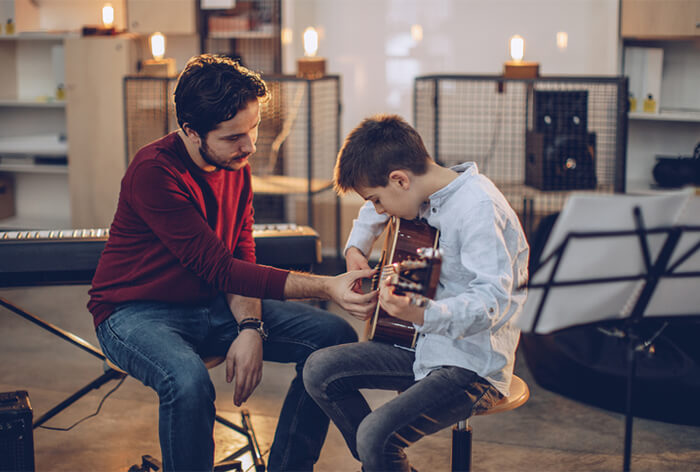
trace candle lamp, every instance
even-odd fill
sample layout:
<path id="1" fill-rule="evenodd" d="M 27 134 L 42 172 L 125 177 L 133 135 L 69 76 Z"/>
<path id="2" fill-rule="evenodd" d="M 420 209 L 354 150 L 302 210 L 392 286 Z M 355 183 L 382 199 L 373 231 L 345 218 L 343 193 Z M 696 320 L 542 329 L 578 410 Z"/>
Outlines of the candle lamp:
<path id="1" fill-rule="evenodd" d="M 524 56 L 524 40 L 520 35 L 515 35 L 510 40 L 510 49 L 511 61 L 507 61 L 504 65 L 503 77 L 511 79 L 531 79 L 539 77 L 539 63 L 522 60 Z"/>
<path id="2" fill-rule="evenodd" d="M 102 24 L 98 26 L 83 26 L 82 31 L 82 36 L 109 36 L 117 34 L 114 24 L 114 7 L 109 3 L 105 3 L 102 9 Z"/>
<path id="3" fill-rule="evenodd" d="M 297 76 L 302 78 L 311 79 L 317 79 L 325 76 L 326 63 L 325 59 L 321 57 L 317 57 L 316 53 L 318 49 L 318 34 L 313 27 L 307 27 L 303 35 L 305 55 L 297 60 Z"/>
<path id="4" fill-rule="evenodd" d="M 151 77 L 172 77 L 176 75 L 175 62 L 173 58 L 165 58 L 165 37 L 161 32 L 157 32 L 150 35 L 149 42 L 153 59 L 148 59 L 142 62 L 141 74 Z"/>

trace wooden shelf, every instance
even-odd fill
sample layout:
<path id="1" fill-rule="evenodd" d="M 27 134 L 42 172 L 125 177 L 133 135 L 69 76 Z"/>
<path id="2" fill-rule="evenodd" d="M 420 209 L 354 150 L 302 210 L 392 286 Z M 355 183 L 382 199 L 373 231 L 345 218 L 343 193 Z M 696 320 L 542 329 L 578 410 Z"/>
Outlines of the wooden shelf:
<path id="1" fill-rule="evenodd" d="M 57 100 L 45 101 L 41 100 L 21 99 L 0 99 L 0 107 L 15 107 L 38 108 L 65 108 L 65 100 Z"/>
<path id="2" fill-rule="evenodd" d="M 29 161 L 25 164 L 16 163 L 8 164 L 4 163 L 0 159 L 0 172 L 21 173 L 32 173 L 55 174 L 68 174 L 68 168 L 66 164 L 58 164 L 54 165 L 50 164 L 39 164 Z"/>
<path id="3" fill-rule="evenodd" d="M 50 134 L 48 135 L 43 135 L 25 136 L 0 138 L 0 155 L 27 156 L 53 157 L 60 156 L 66 156 L 68 151 L 67 139 L 61 140 L 59 135 Z"/>
<path id="4" fill-rule="evenodd" d="M 38 230 L 45 229 L 66 228 L 70 228 L 70 221 L 60 218 L 45 218 L 14 216 L 2 219 L 0 219 L 0 230 Z"/>
<path id="5" fill-rule="evenodd" d="M 258 176 L 252 175 L 252 186 L 255 194 L 278 195 L 300 195 L 309 193 L 309 180 L 304 178 L 275 175 L 265 176 Z M 332 188 L 333 184 L 331 180 L 321 179 L 313 179 L 310 181 L 311 193 L 314 194 Z"/>
<path id="6" fill-rule="evenodd" d="M 76 32 L 55 32 L 45 31 L 47 32 L 38 31 L 36 32 L 23 32 L 12 35 L 0 35 L 0 41 L 32 40 L 61 41 L 68 38 L 80 37 L 80 34 Z"/>
<path id="7" fill-rule="evenodd" d="M 664 111 L 663 110 L 659 113 L 630 112 L 628 116 L 630 120 L 666 121 L 683 122 L 700 122 L 700 112 Z"/>
<path id="8" fill-rule="evenodd" d="M 209 33 L 208 37 L 212 39 L 272 39 L 276 37 L 276 35 L 274 32 L 264 31 L 256 31 L 236 31 L 214 32 Z"/>

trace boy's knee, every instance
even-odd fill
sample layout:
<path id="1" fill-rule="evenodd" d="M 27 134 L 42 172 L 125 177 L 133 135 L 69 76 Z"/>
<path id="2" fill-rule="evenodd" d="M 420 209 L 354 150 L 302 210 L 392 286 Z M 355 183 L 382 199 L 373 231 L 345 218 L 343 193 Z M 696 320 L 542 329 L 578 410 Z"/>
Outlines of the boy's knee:
<path id="1" fill-rule="evenodd" d="M 370 413 L 359 425 L 356 435 L 356 445 L 358 457 L 363 464 L 368 463 L 374 463 L 377 457 L 381 457 L 385 440 L 379 432 L 377 428 L 373 427 L 373 418 Z"/>
<path id="2" fill-rule="evenodd" d="M 303 374 L 303 380 L 306 391 L 313 397 L 316 398 L 321 394 L 322 385 L 325 379 L 327 379 L 327 365 L 324 359 L 325 355 L 324 350 L 320 350 L 312 353 L 307 359 L 304 365 Z"/>

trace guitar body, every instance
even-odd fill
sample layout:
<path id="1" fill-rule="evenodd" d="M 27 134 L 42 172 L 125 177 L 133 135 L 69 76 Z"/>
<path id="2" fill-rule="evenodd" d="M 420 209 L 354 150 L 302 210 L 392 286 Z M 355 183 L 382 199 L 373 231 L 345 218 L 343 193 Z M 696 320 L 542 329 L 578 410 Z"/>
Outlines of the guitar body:
<path id="1" fill-rule="evenodd" d="M 406 220 L 393 217 L 390 221 L 380 263 L 380 267 L 384 268 L 408 260 L 416 259 L 417 249 L 422 248 L 430 248 L 437 249 L 439 235 L 437 230 L 426 223 L 416 220 Z M 366 336 L 368 340 L 383 342 L 407 348 L 414 348 L 417 340 L 417 333 L 412 323 L 393 317 L 377 305 L 374 315 L 368 321 L 366 327 Z M 435 294 L 439 272 L 439 267 L 436 275 L 432 276 L 430 281 L 426 281 L 424 290 L 419 293 L 428 298 L 433 298 Z M 382 270 L 379 275 L 374 277 L 372 284 L 372 290 L 378 289 L 379 281 L 384 274 Z"/>

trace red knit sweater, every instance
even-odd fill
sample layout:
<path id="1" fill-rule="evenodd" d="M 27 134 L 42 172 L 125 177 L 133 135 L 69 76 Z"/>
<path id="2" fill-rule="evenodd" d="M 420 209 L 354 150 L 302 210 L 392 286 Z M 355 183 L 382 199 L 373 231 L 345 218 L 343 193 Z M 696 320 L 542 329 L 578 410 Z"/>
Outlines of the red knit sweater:
<path id="1" fill-rule="evenodd" d="M 194 164 L 176 131 L 140 149 L 122 180 L 117 210 L 110 231 L 110 236 L 99 262 L 89 295 L 88 308 L 94 317 L 95 326 L 111 315 L 116 305 L 129 301 L 157 301 L 190 304 L 204 302 L 223 292 L 240 294 L 251 297 L 281 299 L 288 271 L 255 265 L 255 248 L 252 234 L 253 216 L 250 166 L 237 171 L 218 170 L 207 174 Z"/>

